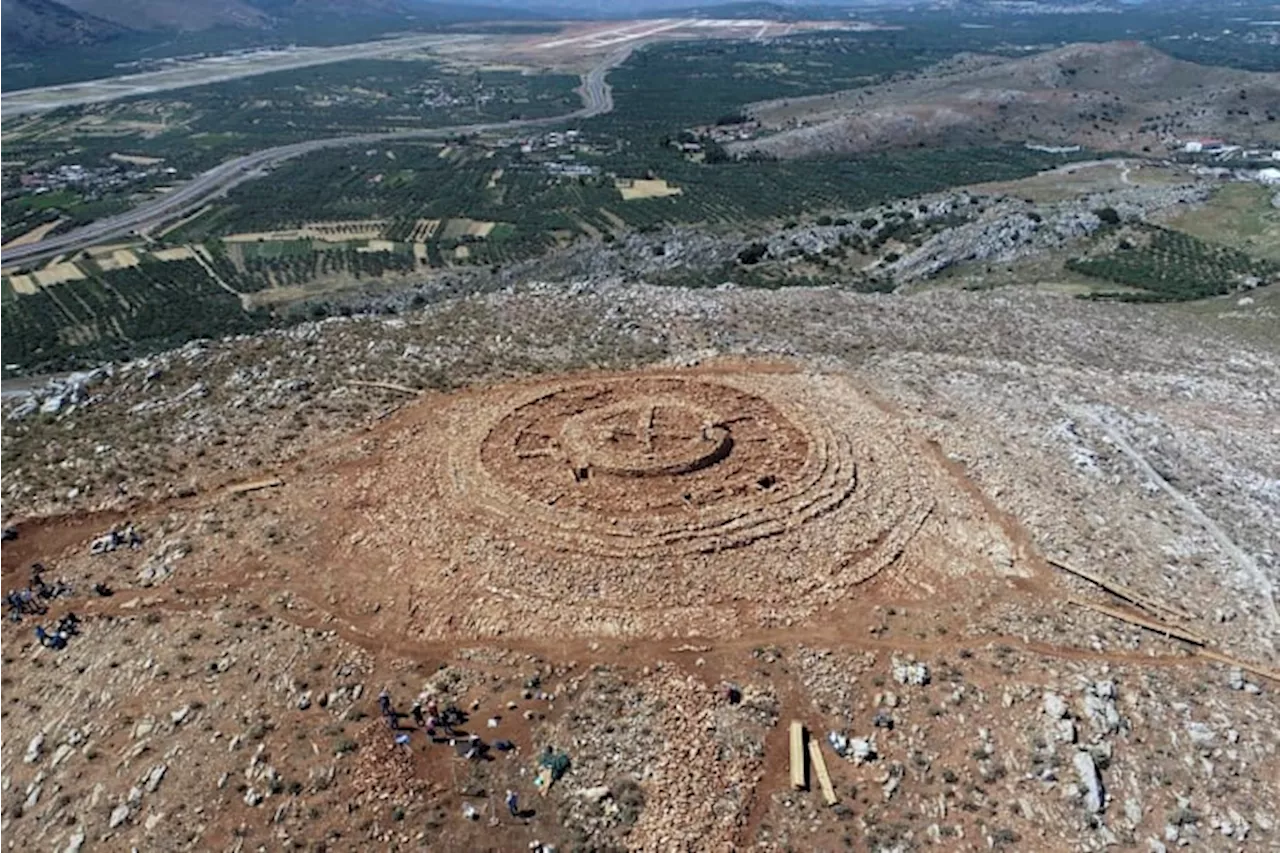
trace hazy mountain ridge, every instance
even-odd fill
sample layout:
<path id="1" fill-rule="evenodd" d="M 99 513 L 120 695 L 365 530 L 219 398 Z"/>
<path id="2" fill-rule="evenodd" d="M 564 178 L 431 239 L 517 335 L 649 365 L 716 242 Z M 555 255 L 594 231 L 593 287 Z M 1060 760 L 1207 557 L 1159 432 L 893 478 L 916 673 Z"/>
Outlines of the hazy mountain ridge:
<path id="1" fill-rule="evenodd" d="M 122 34 L 127 29 L 110 21 L 84 14 L 53 0 L 5 0 L 0 10 L 3 23 L 4 49 L 24 52 L 43 48 L 91 44 Z"/>

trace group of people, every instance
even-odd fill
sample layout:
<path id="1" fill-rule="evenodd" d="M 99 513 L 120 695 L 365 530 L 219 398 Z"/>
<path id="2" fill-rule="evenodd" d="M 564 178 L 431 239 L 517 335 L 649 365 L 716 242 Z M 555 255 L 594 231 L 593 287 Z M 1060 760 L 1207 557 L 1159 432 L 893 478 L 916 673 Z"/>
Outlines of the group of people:
<path id="1" fill-rule="evenodd" d="M 90 550 L 92 554 L 102 554 L 111 552 L 126 545 L 131 549 L 141 548 L 144 539 L 131 522 L 123 531 L 114 528 L 91 542 Z"/>
<path id="2" fill-rule="evenodd" d="M 435 741 L 438 732 L 449 738 L 456 737 L 455 727 L 466 722 L 467 715 L 454 705 L 448 705 L 442 710 L 434 697 L 421 693 L 412 704 L 409 714 L 415 727 L 424 729 L 428 737 Z M 383 689 L 378 698 L 380 712 L 391 730 L 399 731 L 401 714 L 394 709 L 389 690 Z"/>
<path id="3" fill-rule="evenodd" d="M 29 585 L 24 589 L 10 591 L 5 597 L 8 608 L 9 619 L 14 622 L 19 622 L 26 615 L 42 615 L 47 612 L 47 605 L 43 602 L 72 593 L 71 587 L 63 580 L 59 579 L 51 584 L 46 582 L 43 577 L 44 569 L 42 563 L 34 563 L 31 568 Z"/>
<path id="4" fill-rule="evenodd" d="M 483 759 L 489 747 L 474 733 L 457 740 L 460 734 L 455 728 L 467 721 L 467 715 L 451 703 L 441 710 L 435 697 L 424 693 L 416 698 L 410 708 L 409 714 L 415 728 L 423 729 L 431 742 L 437 742 L 437 735 L 441 734 L 455 744 L 460 756 L 469 760 Z M 395 710 L 389 690 L 384 688 L 378 696 L 379 711 L 391 729 L 397 733 L 397 743 L 408 745 L 409 736 L 401 732 L 400 714 Z M 512 817 L 519 816 L 518 793 L 507 789 L 504 801 Z M 505 751 L 515 746 L 508 741 L 499 741 L 494 745 Z"/>
<path id="5" fill-rule="evenodd" d="M 73 613 L 68 613 L 60 619 L 52 632 L 46 630 L 43 625 L 36 625 L 35 634 L 38 641 L 43 646 L 57 650 L 65 648 L 70 637 L 79 632 L 79 618 Z"/>

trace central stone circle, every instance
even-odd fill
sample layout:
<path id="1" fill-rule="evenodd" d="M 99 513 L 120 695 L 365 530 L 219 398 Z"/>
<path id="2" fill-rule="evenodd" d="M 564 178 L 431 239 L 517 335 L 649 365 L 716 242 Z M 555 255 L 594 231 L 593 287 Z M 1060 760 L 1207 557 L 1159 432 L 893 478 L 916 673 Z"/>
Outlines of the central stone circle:
<path id="1" fill-rule="evenodd" d="M 589 550 L 621 554 L 668 548 L 701 550 L 749 541 L 782 521 L 790 504 L 805 497 L 841 499 L 853 489 L 853 465 L 831 472 L 822 439 L 818 443 L 774 403 L 730 385 L 676 377 L 646 377 L 623 380 L 585 381 L 541 393 L 517 405 L 490 427 L 479 444 L 478 481 L 488 505 L 519 524 L 539 522 L 544 532 L 563 531 Z"/>
<path id="2" fill-rule="evenodd" d="M 558 439 L 577 480 L 596 474 L 630 477 L 654 477 L 687 474 L 724 460 L 733 447 L 731 434 L 711 410 L 675 397 L 656 397 L 645 400 L 623 400 L 603 408 L 584 412 L 565 420 Z"/>

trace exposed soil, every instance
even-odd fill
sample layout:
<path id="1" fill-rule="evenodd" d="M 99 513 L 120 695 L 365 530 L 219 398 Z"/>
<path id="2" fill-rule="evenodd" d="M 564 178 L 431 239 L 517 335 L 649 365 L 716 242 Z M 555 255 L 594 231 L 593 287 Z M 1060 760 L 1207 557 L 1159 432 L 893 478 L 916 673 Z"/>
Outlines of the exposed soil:
<path id="1" fill-rule="evenodd" d="M 127 496 L 37 516 L 35 494 L 15 489 L 6 503 L 28 507 L 3 548 L 3 591 L 25 587 L 34 561 L 75 590 L 4 630 L 3 833 L 17 849 L 218 849 L 586 850 L 1085 849 L 1185 840 L 1191 849 L 1269 849 L 1275 845 L 1280 709 L 1274 699 L 1275 633 L 1259 583 L 1270 575 L 1264 532 L 1275 507 L 1245 472 L 1274 470 L 1273 404 L 1257 395 L 1257 377 L 1275 374 L 1275 353 L 1240 343 L 1230 356 L 1188 316 L 1038 297 L 944 294 L 889 301 L 834 292 L 686 293 L 624 287 L 571 296 L 549 289 L 468 300 L 405 318 L 331 322 L 292 333 L 213 345 L 112 376 L 83 409 L 10 430 L 25 448 L 39 429 L 107 441 L 95 411 L 152 427 L 109 436 L 112 456 L 165 434 L 182 489 Z M 414 396 L 395 386 L 422 381 L 390 365 L 473 340 L 466 355 L 492 370 L 511 340 L 604 339 L 603 323 L 675 342 L 748 335 L 769 358 L 668 356 L 644 368 L 565 370 Z M 798 718 L 820 742 L 841 804 L 789 787 L 787 724 Z M 468 713 L 454 739 L 476 732 L 491 748 L 483 760 L 414 726 L 408 708 L 419 693 Z M 1090 609 L 1095 604 L 1206 636 L 1213 649 L 1258 666 L 1238 673 L 1187 644 Z M 1074 562 L 1165 604 L 1156 616 L 1052 567 L 1047 558 Z M 73 609 L 82 622 L 63 650 L 40 647 L 31 634 Z M 538 757 L 546 747 L 569 755 L 569 770 L 540 797 Z M 94 538 L 132 523 L 141 545 L 91 554 Z M 871 752 L 840 758 L 825 738 L 829 730 L 868 740 Z M 378 717 L 377 693 L 386 686 L 398 715 L 396 732 Z M 355 372 L 360 355 L 382 348 L 402 360 Z M 307 351 L 313 385 L 289 384 L 299 362 L 288 350 Z M 349 376 L 390 380 L 355 402 Z M 192 368 L 212 392 L 178 397 Z M 508 788 L 521 796 L 518 817 L 502 805 Z"/>

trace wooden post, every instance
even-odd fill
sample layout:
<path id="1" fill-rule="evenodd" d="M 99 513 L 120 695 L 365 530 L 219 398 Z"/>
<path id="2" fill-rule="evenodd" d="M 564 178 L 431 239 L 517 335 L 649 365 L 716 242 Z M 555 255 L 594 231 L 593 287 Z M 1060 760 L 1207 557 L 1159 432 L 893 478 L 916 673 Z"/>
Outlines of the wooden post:
<path id="1" fill-rule="evenodd" d="M 835 805 L 838 801 L 822 754 L 820 741 L 810 737 L 808 744 L 810 759 L 824 799 L 828 806 Z"/>
<path id="2" fill-rule="evenodd" d="M 279 487 L 284 485 L 284 481 L 278 478 L 269 478 L 267 479 L 259 480 L 241 483 L 229 486 L 226 490 L 228 494 L 233 495 L 243 494 L 260 490 Z"/>
<path id="3" fill-rule="evenodd" d="M 790 753 L 791 783 L 793 788 L 797 790 L 803 790 L 807 788 L 807 777 L 805 763 L 805 733 L 803 723 L 793 719 L 790 730 Z"/>

